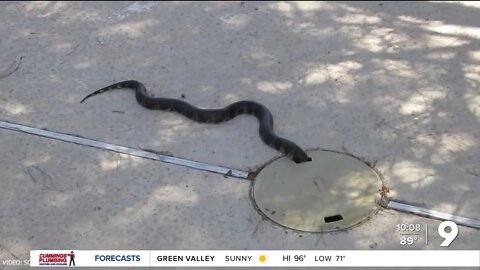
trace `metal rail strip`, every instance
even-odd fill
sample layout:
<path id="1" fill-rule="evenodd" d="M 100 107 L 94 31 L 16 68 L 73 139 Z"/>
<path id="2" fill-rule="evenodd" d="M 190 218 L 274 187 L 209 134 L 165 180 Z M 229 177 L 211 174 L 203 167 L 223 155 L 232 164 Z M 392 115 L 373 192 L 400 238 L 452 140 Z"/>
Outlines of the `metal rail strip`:
<path id="1" fill-rule="evenodd" d="M 231 176 L 238 178 L 247 179 L 250 173 L 248 172 L 219 166 L 165 155 L 150 151 L 122 146 L 85 138 L 75 135 L 61 133 L 32 127 L 0 120 L 0 128 L 25 133 L 36 135 L 48 138 L 81 145 L 88 146 L 100 149 L 112 151 L 139 157 L 183 166 L 200 170 Z"/>
<path id="2" fill-rule="evenodd" d="M 474 228 L 480 229 L 480 220 L 472 219 L 441 212 L 428 209 L 410 205 L 394 201 L 388 201 L 387 207 L 392 209 L 398 211 L 409 213 L 433 219 L 446 220 L 452 221 L 458 224 Z"/>

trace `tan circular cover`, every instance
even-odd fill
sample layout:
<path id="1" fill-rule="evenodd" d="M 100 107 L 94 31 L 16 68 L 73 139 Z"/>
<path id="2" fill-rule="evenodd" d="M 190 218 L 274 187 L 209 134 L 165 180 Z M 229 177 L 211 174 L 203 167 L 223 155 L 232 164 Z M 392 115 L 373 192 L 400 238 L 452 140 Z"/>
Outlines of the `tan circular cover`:
<path id="1" fill-rule="evenodd" d="M 362 161 L 348 155 L 330 151 L 320 150 L 306 152 L 313 158 L 311 162 L 296 164 L 284 157 L 274 161 L 261 170 L 253 183 L 252 196 L 259 210 L 266 216 L 275 222 L 283 226 L 300 231 L 319 232 L 333 231 L 347 228 L 359 223 L 376 212 L 379 206 L 377 202 L 381 197 L 379 190 L 382 185 L 381 177 Z"/>

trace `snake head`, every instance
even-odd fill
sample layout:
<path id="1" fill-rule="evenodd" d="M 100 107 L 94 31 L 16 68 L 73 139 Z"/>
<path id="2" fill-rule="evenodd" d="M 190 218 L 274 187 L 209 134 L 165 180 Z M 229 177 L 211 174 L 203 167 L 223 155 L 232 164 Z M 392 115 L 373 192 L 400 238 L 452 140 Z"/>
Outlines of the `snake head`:
<path id="1" fill-rule="evenodd" d="M 291 158 L 294 162 L 298 164 L 300 163 L 312 161 L 312 160 L 302 149 L 298 148 L 299 149 L 295 149 L 292 151 L 292 155 Z"/>

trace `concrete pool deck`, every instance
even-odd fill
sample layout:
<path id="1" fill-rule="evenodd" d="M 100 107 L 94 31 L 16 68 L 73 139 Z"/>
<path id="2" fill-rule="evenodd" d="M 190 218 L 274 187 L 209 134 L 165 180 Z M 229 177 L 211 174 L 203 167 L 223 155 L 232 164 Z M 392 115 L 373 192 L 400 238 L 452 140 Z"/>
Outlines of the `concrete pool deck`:
<path id="1" fill-rule="evenodd" d="M 137 104 L 132 91 L 124 90 L 101 94 L 80 105 L 80 100 L 92 91 L 121 80 L 134 79 L 144 82 L 149 92 L 158 97 L 182 98 L 202 108 L 219 108 L 239 100 L 254 100 L 267 106 L 274 115 L 276 132 L 307 149 L 327 149 L 351 154 L 375 165 L 390 190 L 390 197 L 429 209 L 480 220 L 480 19 L 480 5 L 476 3 L 446 2 L 385 3 L 381 2 L 200 2 L 196 3 L 174 2 L 1 2 L 0 119 L 125 146 L 152 149 L 179 157 L 247 171 L 254 171 L 281 154 L 265 145 L 258 136 L 256 118 L 245 116 L 217 125 L 195 123 L 176 113 L 146 110 Z M 441 238 L 434 233 L 440 221 L 383 209 L 367 221 L 347 231 L 320 234 L 300 233 L 277 226 L 257 213 L 250 199 L 250 181 L 0 129 L 0 180 L 0 259 L 28 259 L 30 249 L 405 249 L 440 249 Z M 400 246 L 396 226 L 401 223 L 427 223 L 432 232 L 429 245 Z M 480 249 L 480 230 L 462 226 L 450 249 Z"/>

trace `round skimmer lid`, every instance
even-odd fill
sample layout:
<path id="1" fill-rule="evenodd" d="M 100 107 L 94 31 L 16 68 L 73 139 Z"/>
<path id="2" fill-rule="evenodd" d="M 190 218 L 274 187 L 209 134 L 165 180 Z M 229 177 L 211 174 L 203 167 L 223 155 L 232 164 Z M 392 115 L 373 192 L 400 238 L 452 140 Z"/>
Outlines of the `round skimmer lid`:
<path id="1" fill-rule="evenodd" d="M 379 190 L 382 185 L 381 177 L 372 169 L 360 160 L 348 155 L 330 151 L 321 150 L 307 151 L 312 160 L 311 162 L 296 164 L 285 157 L 279 158 L 268 165 L 259 172 L 254 181 L 252 189 L 252 197 L 259 210 L 267 217 L 276 223 L 292 229 L 311 232 L 328 232 L 347 228 L 359 223 L 375 213 L 379 207 L 377 203 L 381 198 Z"/>

